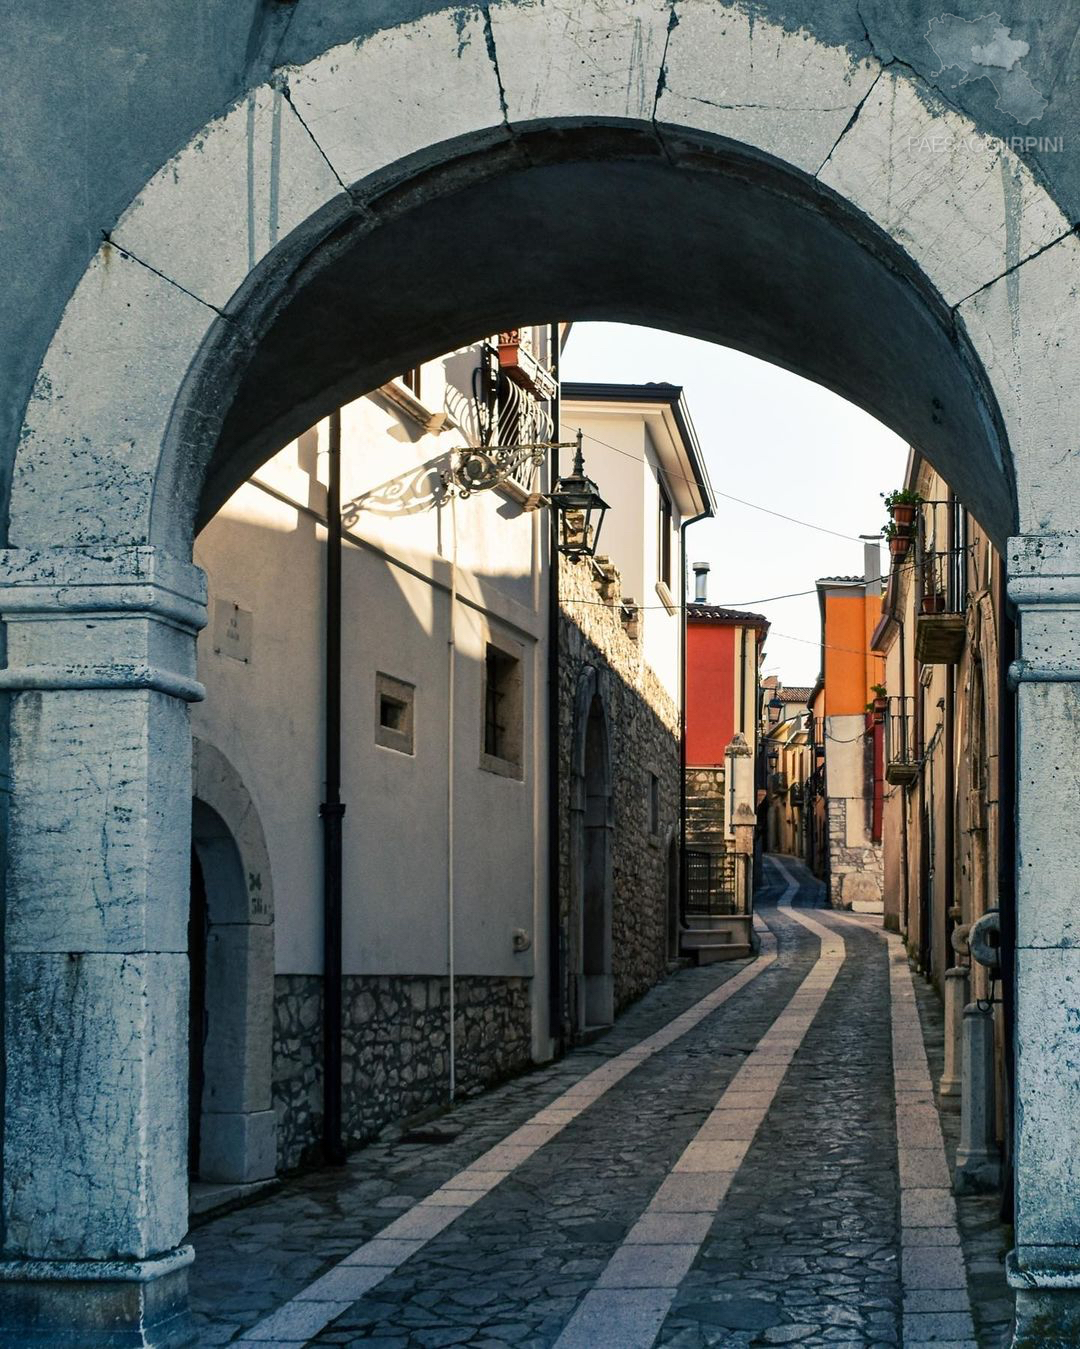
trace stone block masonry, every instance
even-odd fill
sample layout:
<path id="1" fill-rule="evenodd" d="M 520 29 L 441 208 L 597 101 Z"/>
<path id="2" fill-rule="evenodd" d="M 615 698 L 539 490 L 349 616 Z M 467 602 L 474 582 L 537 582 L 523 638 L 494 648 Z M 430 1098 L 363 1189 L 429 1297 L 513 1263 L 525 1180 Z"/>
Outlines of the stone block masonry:
<path id="1" fill-rule="evenodd" d="M 386 1126 L 447 1103 L 449 1091 L 448 981 L 444 976 L 345 976 L 344 985 L 343 1111 L 346 1145 L 356 1147 L 376 1137 Z M 273 1099 L 278 1118 L 278 1170 L 287 1171 L 319 1159 L 322 1122 L 322 977 L 317 975 L 276 975 L 273 1053 Z M 457 1094 L 467 1096 L 529 1066 L 531 1027 L 528 979 L 466 976 L 455 979 L 457 1063 Z"/>
<path id="2" fill-rule="evenodd" d="M 854 905 L 883 903 L 883 856 L 881 846 L 868 841 L 864 844 L 854 845 L 849 844 L 847 799 L 840 797 L 829 797 L 827 804 L 829 885 L 829 900 L 833 908 L 851 909 Z"/>
<path id="3" fill-rule="evenodd" d="M 581 674 L 589 666 L 605 673 L 610 703 L 612 784 L 613 790 L 612 967 L 616 1014 L 666 974 L 669 844 L 677 838 L 680 789 L 679 715 L 677 706 L 642 655 L 642 626 L 651 615 L 624 609 L 619 573 L 609 563 L 597 558 L 596 563 L 562 561 L 560 575 L 561 612 L 559 629 L 560 783 L 570 782 L 575 700 Z M 564 952 L 573 957 L 575 936 L 571 914 L 570 813 L 567 790 L 561 791 L 560 884 Z M 575 1025 L 572 973 L 568 968 L 563 1003 Z M 648 794 L 651 775 L 657 779 L 657 819 L 650 823 Z"/>

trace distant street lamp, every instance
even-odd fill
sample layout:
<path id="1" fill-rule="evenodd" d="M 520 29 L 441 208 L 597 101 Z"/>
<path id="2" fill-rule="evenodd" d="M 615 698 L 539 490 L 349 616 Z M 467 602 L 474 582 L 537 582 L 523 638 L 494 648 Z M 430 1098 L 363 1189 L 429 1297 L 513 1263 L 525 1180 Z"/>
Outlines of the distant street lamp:
<path id="1" fill-rule="evenodd" d="M 585 475 L 582 448 L 582 432 L 578 430 L 573 470 L 569 476 L 560 478 L 549 496 L 550 507 L 559 513 L 559 551 L 571 559 L 595 555 L 603 521 L 609 507 L 599 494 L 596 484 Z"/>

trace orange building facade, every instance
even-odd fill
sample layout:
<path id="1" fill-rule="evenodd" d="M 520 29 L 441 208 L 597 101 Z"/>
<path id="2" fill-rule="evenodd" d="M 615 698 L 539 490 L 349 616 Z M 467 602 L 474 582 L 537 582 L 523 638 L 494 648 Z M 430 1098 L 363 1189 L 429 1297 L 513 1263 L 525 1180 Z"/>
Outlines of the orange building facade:
<path id="1" fill-rule="evenodd" d="M 884 777 L 883 712 L 873 710 L 878 688 L 883 690 L 884 662 L 870 644 L 882 612 L 882 571 L 879 545 L 875 542 L 865 545 L 863 577 L 823 577 L 817 584 L 821 616 L 823 685 L 814 699 L 813 739 L 824 751 L 819 789 L 824 800 L 824 865 L 832 906 L 864 912 L 883 912 L 882 822 Z"/>

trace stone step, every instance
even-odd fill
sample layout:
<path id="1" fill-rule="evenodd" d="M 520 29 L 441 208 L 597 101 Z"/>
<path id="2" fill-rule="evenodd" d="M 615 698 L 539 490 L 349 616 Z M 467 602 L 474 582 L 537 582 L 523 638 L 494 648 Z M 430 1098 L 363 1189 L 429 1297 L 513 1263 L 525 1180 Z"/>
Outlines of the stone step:
<path id="1" fill-rule="evenodd" d="M 724 961 L 749 958 L 752 953 L 750 947 L 744 942 L 721 942 L 723 943 L 705 944 L 694 947 L 693 952 L 698 966 Z"/>

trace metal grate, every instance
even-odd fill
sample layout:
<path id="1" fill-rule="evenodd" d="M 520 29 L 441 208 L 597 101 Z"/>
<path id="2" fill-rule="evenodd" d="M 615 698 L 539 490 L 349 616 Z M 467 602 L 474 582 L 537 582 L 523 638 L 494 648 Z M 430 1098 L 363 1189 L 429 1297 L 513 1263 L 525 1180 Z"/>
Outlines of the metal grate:
<path id="1" fill-rule="evenodd" d="M 705 852 L 698 850 L 686 850 L 687 887 L 686 908 L 687 916 L 724 916 L 749 913 L 749 880 L 748 857 L 731 852 Z"/>

